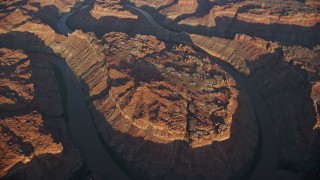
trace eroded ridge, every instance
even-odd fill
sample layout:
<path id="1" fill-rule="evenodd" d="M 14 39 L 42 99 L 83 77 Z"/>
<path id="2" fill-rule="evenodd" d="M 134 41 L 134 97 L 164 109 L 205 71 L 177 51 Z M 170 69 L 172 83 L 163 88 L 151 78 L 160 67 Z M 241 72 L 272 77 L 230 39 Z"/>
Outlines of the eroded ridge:
<path id="1" fill-rule="evenodd" d="M 252 162 L 258 138 L 258 130 L 253 108 L 246 93 L 239 90 L 233 78 L 224 71 L 208 57 L 194 50 L 188 46 L 165 43 L 152 36 L 138 35 L 131 37 L 123 33 L 116 32 L 108 33 L 101 40 L 93 35 L 86 34 L 80 31 L 76 31 L 67 38 L 63 45 L 67 45 L 62 54 L 71 54 L 65 56 L 69 64 L 84 84 L 84 88 L 87 92 L 91 110 L 98 130 L 104 140 L 121 160 L 122 164 L 133 177 L 142 178 L 158 178 L 164 175 L 177 178 L 186 176 L 188 179 L 197 178 L 197 174 L 202 173 L 204 178 L 227 178 L 231 176 L 238 176 L 240 169 L 244 168 L 240 173 L 245 173 Z M 193 167 L 207 167 L 202 169 L 192 168 Z M 80 50 L 73 48 L 81 46 Z"/>
<path id="2" fill-rule="evenodd" d="M 151 131 L 149 139 L 159 139 L 165 143 L 177 140 L 186 140 L 193 147 L 201 146 L 210 144 L 214 141 L 221 141 L 229 138 L 232 121 L 233 116 L 237 107 L 237 102 L 238 90 L 234 87 L 235 83 L 233 79 L 216 64 L 210 62 L 210 58 L 199 55 L 190 47 L 182 45 L 172 45 L 171 47 L 153 37 L 140 35 L 130 39 L 126 34 L 120 33 L 110 33 L 105 36 L 106 43 L 112 46 L 105 52 L 110 68 L 109 76 L 110 80 L 110 90 L 109 97 L 120 110 L 129 123 L 125 128 L 119 126 L 124 132 L 129 131 L 131 125 L 143 131 Z"/>
<path id="3" fill-rule="evenodd" d="M 62 116 L 63 110 L 60 100 L 59 86 L 55 78 L 55 74 L 52 67 L 49 63 L 38 58 L 34 59 L 29 57 L 22 50 L 13 50 L 2 48 L 0 50 L 0 67 L 1 71 L 0 76 L 0 143 L 1 147 L 0 162 L 0 177 L 21 178 L 49 178 L 54 173 L 58 172 L 62 168 L 66 170 L 55 176 L 59 178 L 69 178 L 75 170 L 81 166 L 82 162 L 80 155 L 69 139 L 65 122 Z M 39 168 L 44 163 L 48 164 L 45 166 Z M 25 174 L 26 170 L 32 174 Z M 69 151 L 63 151 L 65 147 Z"/>

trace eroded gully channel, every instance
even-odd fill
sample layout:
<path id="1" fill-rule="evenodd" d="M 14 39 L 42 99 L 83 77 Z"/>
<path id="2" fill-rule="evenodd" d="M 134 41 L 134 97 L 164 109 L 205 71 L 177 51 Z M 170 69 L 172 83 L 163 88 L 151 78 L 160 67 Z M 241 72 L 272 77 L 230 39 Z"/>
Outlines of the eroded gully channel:
<path id="1" fill-rule="evenodd" d="M 67 84 L 68 94 L 68 103 L 69 125 L 71 136 L 82 154 L 90 170 L 106 179 L 129 179 L 118 167 L 104 148 L 100 140 L 94 125 L 85 101 L 81 86 L 78 80 L 64 61 L 58 60 L 53 63 L 58 66 L 63 73 L 64 78 Z M 216 63 L 218 64 L 235 79 L 240 88 L 247 92 L 250 97 L 253 104 L 260 128 L 262 145 L 258 162 L 256 167 L 249 179 L 270 179 L 277 166 L 277 149 L 276 138 L 271 116 L 267 105 L 258 91 L 250 82 L 228 64 L 224 61 L 215 59 Z M 71 33 L 73 31 L 67 26 L 66 22 L 69 17 L 76 12 L 70 12 L 60 18 L 58 24 L 58 29 L 60 33 L 65 34 Z M 126 6 L 137 11 L 143 15 L 150 23 L 158 28 L 169 30 L 158 24 L 149 13 L 139 8 L 128 5 Z M 87 5 L 80 8 L 82 9 L 90 7 Z"/>

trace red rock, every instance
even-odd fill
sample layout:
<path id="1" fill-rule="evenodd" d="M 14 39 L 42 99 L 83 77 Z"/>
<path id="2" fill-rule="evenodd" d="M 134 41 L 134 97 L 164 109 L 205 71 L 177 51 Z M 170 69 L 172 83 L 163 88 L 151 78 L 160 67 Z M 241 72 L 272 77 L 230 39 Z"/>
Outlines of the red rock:
<path id="1" fill-rule="evenodd" d="M 176 17 L 180 15 L 193 13 L 197 11 L 196 10 L 198 6 L 198 1 L 196 0 L 178 0 L 178 3 L 171 6 L 165 9 L 161 10 L 161 14 L 162 14 L 171 19 L 175 19 Z"/>
<path id="2" fill-rule="evenodd" d="M 125 8 L 121 5 L 119 0 L 113 0 L 111 1 L 96 1 L 91 11 L 90 12 L 91 15 L 97 19 L 100 19 L 101 17 L 108 16 L 116 17 L 121 18 L 138 19 L 138 16 L 133 14 L 129 11 L 124 9 Z"/>
<path id="3" fill-rule="evenodd" d="M 144 177 L 155 178 L 163 174 L 167 174 L 170 169 L 174 169 L 174 173 L 167 176 L 195 178 L 199 170 L 189 167 L 185 167 L 184 163 L 191 164 L 195 167 L 205 167 L 201 171 L 206 178 L 213 177 L 228 178 L 230 173 L 234 173 L 246 163 L 250 163 L 253 156 L 252 150 L 257 142 L 257 127 L 251 105 L 246 95 L 238 96 L 239 92 L 235 86 L 234 80 L 217 65 L 212 63 L 209 59 L 188 46 L 174 45 L 170 48 L 164 43 L 151 36 L 137 35 L 132 38 L 123 33 L 114 32 L 105 35 L 103 40 L 98 40 L 94 36 L 85 34 L 80 31 L 76 31 L 63 43 L 65 53 L 73 56 L 66 56 L 67 61 L 79 77 L 88 87 L 90 102 L 97 128 L 107 142 L 115 151 L 120 153 L 130 174 L 136 177 Z M 226 158 L 236 158 L 238 153 L 243 155 L 240 161 L 232 165 L 234 169 L 227 168 Z M 98 84 L 106 84 L 103 89 L 99 89 L 98 94 L 91 94 Z M 221 148 L 228 156 L 220 157 L 215 148 Z M 246 133 L 241 133 L 240 128 L 250 127 Z M 178 152 L 183 162 L 175 158 Z M 100 58 L 96 59 L 82 58 L 87 56 Z M 235 112 L 236 108 L 243 113 L 239 114 Z M 99 44 L 101 48 L 91 48 Z M 235 116 L 241 120 L 234 122 Z M 99 52 L 104 52 L 104 59 Z M 201 151 L 204 156 L 197 156 Z M 100 76 L 89 76 L 94 73 Z M 75 50 L 74 45 L 81 48 Z M 222 142 L 217 144 L 211 144 L 218 141 Z M 86 55 L 79 53 L 86 51 Z M 189 147 L 185 147 L 185 143 L 189 144 Z M 229 135 L 234 127 L 233 134 Z M 101 76 L 108 73 L 107 77 Z"/>
<path id="4" fill-rule="evenodd" d="M 64 120 L 61 116 L 63 111 L 60 100 L 59 88 L 54 76 L 54 73 L 51 66 L 48 62 L 42 61 L 31 60 L 26 54 L 19 50 L 13 50 L 2 48 L 0 51 L 0 67 L 1 71 L 0 86 L 1 91 L 0 100 L 0 110 L 1 114 L 0 129 L 0 143 L 1 147 L 0 152 L 0 177 L 8 177 L 13 178 L 18 176 L 25 171 L 35 172 L 24 177 L 28 179 L 36 178 L 47 178 L 51 168 L 66 168 L 65 172 L 61 172 L 55 177 L 65 178 L 69 177 L 76 167 L 82 164 L 79 153 L 74 148 L 69 138 Z M 41 171 L 35 169 L 42 160 L 51 166 L 41 168 Z M 50 156 L 58 156 L 58 158 L 50 159 Z M 63 149 L 68 150 L 66 154 Z"/>

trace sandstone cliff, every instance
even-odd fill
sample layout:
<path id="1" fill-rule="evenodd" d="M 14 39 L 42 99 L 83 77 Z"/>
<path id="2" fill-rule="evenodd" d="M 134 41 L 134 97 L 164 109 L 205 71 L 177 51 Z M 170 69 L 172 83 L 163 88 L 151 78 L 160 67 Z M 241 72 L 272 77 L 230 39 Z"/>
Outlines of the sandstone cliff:
<path id="1" fill-rule="evenodd" d="M 301 178 L 303 177 L 314 178 L 319 168 L 318 164 L 319 160 L 317 153 L 319 148 L 319 137 L 317 127 L 317 116 L 315 113 L 318 107 L 312 101 L 310 95 L 310 81 L 307 70 L 298 67 L 292 66 L 283 59 L 283 53 L 280 49 L 279 45 L 260 39 L 251 38 L 243 35 L 239 35 L 233 40 L 212 37 L 210 38 L 197 35 L 191 35 L 194 44 L 200 47 L 209 53 L 230 63 L 234 67 L 245 75 L 253 83 L 258 87 L 260 92 L 268 104 L 273 117 L 273 121 L 275 125 L 280 149 L 280 159 L 277 176 L 282 177 L 290 177 L 290 174 Z M 314 85 L 312 97 L 316 99 L 314 95 L 317 91 Z M 315 56 L 316 60 L 320 56 Z M 317 67 L 315 62 L 313 67 Z M 317 104 L 317 100 L 313 101 Z M 300 164 L 304 164 L 303 168 Z M 286 173 L 279 173 L 283 171 Z M 299 174 L 294 173 L 299 172 Z"/>
<path id="2" fill-rule="evenodd" d="M 1 101 L 0 106 L 1 117 L 0 126 L 0 142 L 1 146 L 0 165 L 0 177 L 10 178 L 14 179 L 18 178 L 31 179 L 44 179 L 49 178 L 54 174 L 56 178 L 69 178 L 75 170 L 81 166 L 82 161 L 78 151 L 74 147 L 68 136 L 67 130 L 63 116 L 63 111 L 60 99 L 59 86 L 55 78 L 55 73 L 49 63 L 36 56 L 29 57 L 20 50 L 13 50 L 2 48 L 0 51 L 1 60 L 0 64 L 1 74 L 0 82 L 1 93 L 0 97 Z"/>
<path id="3" fill-rule="evenodd" d="M 148 0 L 131 0 L 129 1 L 135 4 L 135 5 L 139 7 L 147 5 L 147 6 L 151 6 L 155 8 L 159 8 L 164 7 L 171 4 L 175 2 L 175 0 L 164 0 L 160 1 Z"/>
<path id="4" fill-rule="evenodd" d="M 167 8 L 161 10 L 160 13 L 164 15 L 168 18 L 170 19 L 174 19 L 178 17 L 177 16 L 185 14 L 190 14 L 196 12 L 196 10 L 198 6 L 198 1 L 196 0 L 178 0 L 178 2 Z"/>
<path id="5" fill-rule="evenodd" d="M 47 6 L 54 6 L 61 12 L 69 12 L 74 6 L 83 2 L 85 0 L 53 0 L 55 1 L 49 0 L 28 0 L 29 5 L 30 4 L 34 4 L 41 7 L 41 8 Z"/>
<path id="6" fill-rule="evenodd" d="M 139 35 L 131 39 L 124 33 L 112 33 L 105 35 L 102 41 L 76 30 L 63 44 L 63 50 L 68 63 L 83 82 L 88 92 L 88 99 L 97 127 L 103 138 L 115 153 L 122 161 L 126 171 L 134 177 L 161 178 L 165 173 L 166 177 L 191 179 L 198 178 L 200 173 L 205 180 L 213 177 L 220 178 L 237 177 L 237 173 L 248 170 L 252 161 L 257 140 L 257 127 L 254 114 L 247 96 L 244 92 L 239 92 L 232 78 L 217 65 L 212 63 L 209 58 L 195 51 L 189 46 L 165 44 L 154 37 Z M 96 60 L 88 57 L 101 57 Z M 247 127 L 246 132 L 240 130 Z M 72 47 L 80 47 L 79 50 Z M 205 167 L 199 169 L 193 167 Z M 100 48 L 95 46 L 100 44 Z"/>
<path id="7" fill-rule="evenodd" d="M 314 105 L 315 115 L 317 120 L 317 124 L 313 128 L 318 130 L 320 121 L 319 116 L 319 94 L 320 68 L 320 64 L 319 60 L 320 54 L 320 47 L 318 46 L 317 46 L 312 49 L 310 49 L 298 46 L 288 46 L 290 47 L 285 47 L 283 48 L 285 60 L 289 62 L 295 66 L 302 69 L 307 72 L 307 80 L 310 81 L 311 89 L 310 95 Z"/>
<path id="8" fill-rule="evenodd" d="M 98 46 L 98 40 L 93 36 L 87 35 L 81 31 L 78 30 L 73 33 L 64 41 L 56 47 L 54 47 L 54 51 L 67 61 L 68 64 L 78 78 L 84 80 L 84 82 L 87 86 L 84 90 L 89 93 L 89 97 L 98 97 L 105 92 L 103 92 L 108 84 L 108 70 L 105 59 L 105 56 L 103 55 L 101 47 Z"/>
<path id="9" fill-rule="evenodd" d="M 91 15 L 97 19 L 100 19 L 101 17 L 108 16 L 116 17 L 120 18 L 137 19 L 138 17 L 138 16 L 133 14 L 129 11 L 125 10 L 123 6 L 121 5 L 119 0 L 114 0 L 110 1 L 96 1 L 91 11 L 90 12 Z"/>
<path id="10" fill-rule="evenodd" d="M 119 31 L 128 33 L 136 31 L 136 29 L 143 29 L 144 25 L 138 18 L 138 16 L 132 13 L 123 7 L 118 0 L 112 1 L 101 1 L 103 2 L 97 1 L 91 10 L 87 9 L 82 10 L 78 12 L 67 21 L 68 25 L 73 29 L 81 29 L 87 32 L 93 32 L 98 35 L 101 36 L 108 32 L 115 31 Z"/>
<path id="11" fill-rule="evenodd" d="M 305 1 L 308 7 L 297 1 L 268 1 L 262 0 L 250 1 L 213 1 L 207 13 L 190 1 L 190 12 L 180 7 L 188 1 L 133 1 L 145 8 L 149 5 L 156 8 L 153 15 L 163 17 L 160 12 L 175 7 L 180 14 L 176 21 L 164 22 L 168 27 L 178 30 L 225 37 L 229 39 L 191 34 L 174 32 L 153 27 L 139 14 L 139 19 L 125 17 L 128 12 L 116 1 L 104 4 L 97 3 L 92 11 L 84 10 L 80 12 L 69 21 L 73 26 L 88 31 L 97 31 L 99 35 L 116 30 L 131 33 L 130 37 L 122 33 L 110 33 L 99 39 L 89 33 L 77 31 L 67 37 L 55 34 L 50 27 L 41 23 L 35 18 L 30 20 L 30 12 L 37 12 L 39 7 L 32 4 L 16 10 L 17 1 L 12 0 L 6 10 L 0 9 L 1 25 L 0 46 L 24 48 L 29 51 L 39 51 L 58 55 L 64 58 L 81 81 L 99 132 L 126 172 L 137 178 L 149 177 L 162 179 L 165 175 L 170 178 L 185 179 L 240 178 L 249 169 L 256 149 L 258 133 L 252 108 L 247 96 L 230 76 L 206 56 L 187 46 L 161 42 L 152 36 L 132 35 L 136 33 L 154 34 L 159 38 L 172 42 L 181 42 L 198 47 L 232 65 L 257 87 L 268 105 L 275 124 L 280 153 L 278 168 L 274 175 L 277 179 L 290 178 L 316 179 L 319 171 L 319 72 L 319 42 L 319 14 L 310 1 Z M 35 119 L 38 124 L 33 127 L 47 122 L 42 113 L 54 114 L 56 110 L 43 105 L 31 113 L 7 117 L 1 131 L 6 133 L 2 143 L 16 144 L 7 148 L 15 157 L 1 168 L 6 170 L 17 162 L 30 159 L 34 156 L 28 154 L 30 147 L 28 143 L 16 139 L 13 133 L 20 135 L 21 128 L 9 123 L 14 120 L 28 124 L 24 119 L 29 118 Z M 31 103 L 47 104 L 44 98 L 34 98 L 31 93 L 38 92 L 36 85 L 39 80 L 34 81 L 21 85 L 9 82 L 18 93 L 1 96 L 1 99 L 8 103 L 0 107 L 21 112 Z M 9 173 L 14 178 L 22 178 L 27 174 L 31 179 L 33 174 L 43 178 L 49 172 L 40 168 L 49 161 L 56 168 L 63 162 L 63 156 L 57 150 L 57 154 L 43 158 L 33 158 L 27 165 L 32 174 L 28 174 L 17 165 Z M 52 142 L 47 150 L 53 154 L 53 149 L 66 148 L 64 143 Z M 52 140 L 53 136 L 46 134 L 40 138 Z M 72 156 L 76 158 L 69 164 L 79 162 L 78 156 Z M 29 70 L 38 77 L 37 70 Z M 68 172 L 64 171 L 62 178 L 67 176 Z M 56 127 L 65 127 L 63 123 Z M 37 153 L 44 149 L 35 149 Z M 45 64 L 46 69 L 53 69 Z M 56 129 L 50 125 L 48 129 Z M 300 47 L 296 44 L 310 47 Z"/>
<path id="12" fill-rule="evenodd" d="M 296 1 L 276 1 L 259 0 L 255 1 L 206 1 L 196 4 L 186 6 L 194 10 L 187 13 L 183 12 L 183 5 L 175 4 L 163 9 L 157 9 L 145 6 L 144 9 L 150 12 L 155 19 L 162 24 L 167 27 L 174 30 L 211 36 L 215 36 L 227 38 L 233 38 L 237 34 L 246 34 L 251 36 L 255 36 L 274 41 L 278 41 L 284 44 L 298 44 L 304 46 L 314 46 L 319 43 L 319 30 L 320 18 L 319 11 L 314 7 L 303 4 Z M 170 8 L 174 14 L 170 14 Z"/>

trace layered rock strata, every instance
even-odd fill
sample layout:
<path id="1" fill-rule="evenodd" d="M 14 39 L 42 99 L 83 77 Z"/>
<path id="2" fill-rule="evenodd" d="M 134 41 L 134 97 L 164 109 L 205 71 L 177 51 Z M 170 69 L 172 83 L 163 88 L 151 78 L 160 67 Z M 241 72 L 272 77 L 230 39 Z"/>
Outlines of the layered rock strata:
<path id="1" fill-rule="evenodd" d="M 284 50 L 277 44 L 260 39 L 249 37 L 245 35 L 239 35 L 233 40 L 229 40 L 213 37 L 209 38 L 198 35 L 190 35 L 194 44 L 203 49 L 209 53 L 226 61 L 246 76 L 252 83 L 256 85 L 269 106 L 275 126 L 280 150 L 280 159 L 276 176 L 282 177 L 309 178 L 315 178 L 319 169 L 319 138 L 317 118 L 317 96 L 315 96 L 317 89 L 315 84 L 310 94 L 311 85 L 314 84 L 312 79 L 318 79 L 320 75 L 311 74 L 304 68 L 297 66 L 293 66 L 286 61 L 290 56 L 284 57 Z M 304 61 L 311 62 L 313 68 L 318 67 L 317 63 L 312 63 L 312 58 L 307 59 L 302 58 L 298 61 Z M 314 58 L 319 59 L 318 54 Z M 315 99 L 313 103 L 311 97 Z M 304 63 L 306 67 L 308 63 Z M 310 75 L 314 77 L 310 79 Z"/>
<path id="2" fill-rule="evenodd" d="M 123 6 L 121 5 L 119 0 L 113 0 L 111 1 L 97 1 L 95 2 L 93 7 L 90 12 L 91 15 L 97 19 L 99 19 L 102 17 L 107 16 L 111 16 L 120 18 L 137 19 L 138 17 L 138 16 L 133 14 L 129 11 L 125 10 Z"/>
<path id="3" fill-rule="evenodd" d="M 176 1 L 174 0 L 165 0 L 161 1 L 147 0 L 131 0 L 129 1 L 135 4 L 135 5 L 139 7 L 146 6 L 151 6 L 155 8 L 160 8 L 165 7 L 169 5 L 170 5 Z"/>
<path id="4" fill-rule="evenodd" d="M 85 0 L 53 0 L 55 1 L 49 0 L 28 0 L 29 5 L 30 4 L 34 4 L 40 7 L 41 8 L 48 6 L 54 6 L 59 10 L 57 11 L 64 12 L 69 12 L 75 5 L 80 4 Z"/>
<path id="5" fill-rule="evenodd" d="M 78 12 L 74 15 L 70 17 L 70 18 L 67 22 L 69 26 L 73 29 L 81 29 L 88 32 L 94 32 L 98 35 L 101 36 L 108 32 L 115 31 L 119 31 L 128 33 L 136 31 L 136 29 L 143 29 L 144 25 L 139 19 L 138 21 L 138 16 L 132 13 L 122 6 L 118 0 L 114 0 L 112 1 L 96 1 L 94 4 L 92 9 L 84 9 Z"/>
<path id="6" fill-rule="evenodd" d="M 318 39 L 319 39 L 320 18 L 319 11 L 314 7 L 303 4 L 293 0 L 291 1 L 270 1 L 261 0 L 257 1 L 208 1 L 202 2 L 206 7 L 202 7 L 201 4 L 194 4 L 196 11 L 192 12 L 188 15 L 185 15 L 186 13 L 178 11 L 187 8 L 192 8 L 192 5 L 174 4 L 164 9 L 156 9 L 151 7 L 143 6 L 144 9 L 150 12 L 155 19 L 168 28 L 178 31 L 182 31 L 210 36 L 215 36 L 227 38 L 233 38 L 237 34 L 246 34 L 251 36 L 255 36 L 274 41 L 278 41 L 286 45 L 293 44 L 297 44 L 305 46 L 313 46 L 319 43 Z M 175 14 L 173 18 L 170 13 L 164 13 L 166 10 L 171 8 L 180 10 L 174 10 Z M 211 11 L 206 9 L 211 7 Z"/>
<path id="7" fill-rule="evenodd" d="M 0 50 L 0 67 L 1 71 L 0 76 L 0 89 L 1 93 L 0 98 L 0 111 L 1 115 L 0 124 L 0 148 L 0 177 L 4 178 L 19 179 L 45 179 L 54 177 L 60 179 L 64 179 L 69 177 L 83 164 L 79 153 L 74 147 L 69 138 L 63 114 L 63 109 L 61 105 L 59 88 L 53 68 L 50 64 L 42 59 L 43 57 L 28 56 L 20 50 L 13 50 L 2 48 Z"/>
<path id="8" fill-rule="evenodd" d="M 198 1 L 196 0 L 178 0 L 178 2 L 167 8 L 161 10 L 160 13 L 166 16 L 167 18 L 171 19 L 175 19 L 180 15 L 186 14 L 190 14 L 196 12 L 196 11 L 198 7 Z"/>
<path id="9" fill-rule="evenodd" d="M 122 165 L 129 174 L 138 178 L 161 178 L 165 177 L 194 179 L 201 177 L 208 180 L 213 177 L 222 178 L 237 177 L 239 172 L 246 172 L 251 164 L 258 138 L 258 132 L 254 114 L 247 96 L 244 92 L 239 92 L 233 79 L 207 57 L 198 53 L 188 46 L 168 44 L 162 42 L 151 36 L 138 35 L 132 38 L 122 33 L 109 33 L 101 40 L 76 30 L 64 43 L 62 55 L 65 54 L 65 58 L 74 71 L 84 83 L 97 127 L 103 138 L 115 153 L 122 161 Z M 101 57 L 96 60 L 89 57 Z M 246 131 L 240 130 L 247 127 Z M 102 48 L 97 47 L 98 43 Z M 199 169 L 194 167 L 204 167 Z"/>
<path id="10" fill-rule="evenodd" d="M 309 82 L 310 80 L 311 90 L 310 95 L 314 105 L 315 113 L 317 121 L 317 123 L 314 128 L 315 129 L 319 129 L 320 122 L 319 115 L 319 107 L 320 109 L 319 102 L 319 98 L 320 66 L 319 58 L 320 56 L 320 46 L 317 46 L 312 49 L 310 49 L 298 46 L 291 46 L 287 47 L 283 47 L 284 55 L 284 59 L 293 65 L 297 67 L 302 69 L 307 72 L 307 78 Z"/>

